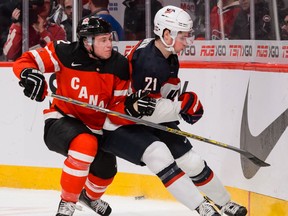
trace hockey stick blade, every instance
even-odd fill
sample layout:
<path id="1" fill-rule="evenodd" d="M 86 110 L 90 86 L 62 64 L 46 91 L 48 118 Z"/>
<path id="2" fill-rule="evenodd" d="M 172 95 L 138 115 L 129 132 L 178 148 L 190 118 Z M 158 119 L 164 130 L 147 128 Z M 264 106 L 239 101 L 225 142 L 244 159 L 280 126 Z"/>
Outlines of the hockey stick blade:
<path id="1" fill-rule="evenodd" d="M 142 119 L 140 119 L 124 114 L 114 111 L 101 107 L 73 99 L 52 93 L 48 93 L 47 97 L 48 96 L 65 102 L 84 107 L 105 113 L 108 115 L 112 115 L 115 116 L 132 121 L 138 124 L 141 124 L 147 126 L 164 131 L 182 136 L 190 138 L 197 140 L 220 147 L 232 150 L 233 151 L 237 152 L 244 156 L 256 165 L 263 167 L 269 166 L 271 165 L 256 157 L 256 156 L 249 152 L 239 148 L 232 146 L 228 145 L 224 143 L 209 139 L 193 134 L 180 130 L 171 128 L 161 125 Z"/>
<path id="2" fill-rule="evenodd" d="M 251 161 L 255 164 L 261 167 L 266 167 L 271 165 L 262 160 L 257 157 L 251 153 L 242 149 L 232 146 L 229 145 L 221 142 L 206 138 L 193 134 L 183 131 L 171 128 L 165 127 L 166 129 L 166 131 L 183 136 L 187 137 L 204 142 L 208 143 L 209 144 L 215 145 L 219 147 L 225 148 L 239 153 Z"/>

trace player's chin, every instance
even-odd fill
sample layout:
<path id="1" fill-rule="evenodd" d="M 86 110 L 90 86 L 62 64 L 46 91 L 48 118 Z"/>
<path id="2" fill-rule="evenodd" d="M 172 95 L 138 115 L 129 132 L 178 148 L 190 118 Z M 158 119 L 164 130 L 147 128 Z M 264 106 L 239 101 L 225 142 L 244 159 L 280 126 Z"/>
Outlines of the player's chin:
<path id="1" fill-rule="evenodd" d="M 185 46 L 181 47 L 183 48 L 175 49 L 176 54 L 177 53 L 181 52 L 187 47 Z"/>

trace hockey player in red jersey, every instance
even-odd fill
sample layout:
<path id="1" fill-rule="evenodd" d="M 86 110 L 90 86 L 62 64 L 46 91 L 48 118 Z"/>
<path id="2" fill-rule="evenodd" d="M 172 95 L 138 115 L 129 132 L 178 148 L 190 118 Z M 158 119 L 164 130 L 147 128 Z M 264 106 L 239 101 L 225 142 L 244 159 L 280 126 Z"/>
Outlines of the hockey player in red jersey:
<path id="1" fill-rule="evenodd" d="M 149 100 L 145 102 L 145 92 L 140 91 L 127 97 L 129 82 L 129 71 L 128 62 L 126 58 L 112 49 L 112 29 L 110 24 L 98 17 L 90 16 L 79 21 L 77 32 L 80 41 L 71 43 L 62 41 L 50 42 L 46 47 L 24 53 L 14 64 L 13 69 L 15 74 L 20 80 L 20 84 L 24 89 L 24 94 L 32 100 L 43 101 L 47 93 L 47 85 L 43 73 L 55 72 L 57 87 L 56 93 L 60 95 L 116 111 L 123 112 L 129 110 L 140 115 L 150 114 L 153 109 L 153 104 L 149 106 Z M 62 171 L 61 180 L 61 199 L 56 216 L 72 216 L 79 201 L 101 215 L 108 216 L 111 212 L 111 207 L 104 201 L 100 199 L 103 194 L 117 172 L 115 155 L 102 151 L 101 144 L 102 127 L 105 120 L 106 114 L 54 99 L 49 109 L 44 110 L 45 123 L 44 138 L 45 143 L 50 150 L 61 154 L 66 157 Z M 126 121 L 112 116 L 112 122 L 120 124 L 127 123 Z M 138 109 L 137 105 L 142 107 Z"/>
<path id="2" fill-rule="evenodd" d="M 157 175 L 171 194 L 179 201 L 190 209 L 195 210 L 202 216 L 220 216 L 220 212 L 207 200 L 203 196 L 200 192 L 202 192 L 218 206 L 221 211 L 230 216 L 244 216 L 247 212 L 246 208 L 230 200 L 230 196 L 227 191 L 218 178 L 208 165 L 193 149 L 189 141 L 184 137 L 154 129 L 148 127 L 143 125 L 115 125 L 108 116 L 104 126 L 104 139 L 103 148 L 108 151 L 116 155 L 137 165 L 146 165 L 153 173 Z M 176 98 L 180 89 L 180 80 L 178 76 L 179 65 L 177 53 L 183 50 L 191 40 L 192 21 L 188 13 L 178 7 L 172 6 L 166 6 L 159 10 L 156 14 L 154 21 L 154 27 L 155 39 L 147 39 L 142 41 L 137 45 L 133 49 L 128 55 L 130 63 L 130 69 L 132 73 L 132 87 L 134 91 L 141 89 L 149 91 L 153 97 L 157 98 L 157 104 L 152 116 L 144 116 L 143 119 L 152 121 L 156 123 L 161 123 L 170 128 L 178 129 L 177 122 L 182 119 L 191 124 L 196 123 L 203 115 L 203 107 L 196 93 L 192 92 L 185 92 L 181 94 L 177 100 Z"/>

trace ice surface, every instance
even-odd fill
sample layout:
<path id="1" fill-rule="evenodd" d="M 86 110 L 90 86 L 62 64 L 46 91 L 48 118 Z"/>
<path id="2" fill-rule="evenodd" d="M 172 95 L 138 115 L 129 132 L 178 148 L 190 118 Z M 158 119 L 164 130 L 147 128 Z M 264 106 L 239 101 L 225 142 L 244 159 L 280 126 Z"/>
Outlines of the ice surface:
<path id="1" fill-rule="evenodd" d="M 22 189 L 0 188 L 0 216 L 55 216 L 59 201 L 60 201 L 60 192 L 51 190 L 34 190 Z M 104 195 L 103 200 L 107 201 L 111 206 L 113 210 L 111 216 L 195 216 L 199 215 L 195 211 L 191 211 L 186 207 L 177 202 L 142 199 L 138 200 L 133 197 L 112 196 Z M 96 216 L 96 214 L 91 210 L 85 207 L 84 206 L 82 211 L 78 211 L 76 210 L 73 216 Z"/>

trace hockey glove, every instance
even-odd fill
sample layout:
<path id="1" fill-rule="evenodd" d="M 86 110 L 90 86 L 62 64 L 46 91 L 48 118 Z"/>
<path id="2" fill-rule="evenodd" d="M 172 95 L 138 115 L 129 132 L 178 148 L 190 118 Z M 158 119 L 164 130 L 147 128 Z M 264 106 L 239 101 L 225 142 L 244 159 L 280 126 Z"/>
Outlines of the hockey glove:
<path id="1" fill-rule="evenodd" d="M 140 118 L 145 115 L 147 116 L 151 116 L 153 113 L 155 109 L 156 104 L 156 100 L 154 98 L 148 97 L 149 92 L 140 90 L 136 92 L 131 94 L 126 98 L 125 103 L 125 112 L 129 115 L 138 118 Z"/>
<path id="2" fill-rule="evenodd" d="M 196 123 L 202 116 L 204 111 L 201 103 L 199 100 L 197 95 L 193 92 L 185 92 L 181 94 L 178 99 L 180 102 L 182 100 L 180 113 L 182 117 L 187 123 L 192 124 Z"/>
<path id="3" fill-rule="evenodd" d="M 40 102 L 44 100 L 47 94 L 47 84 L 43 75 L 39 70 L 31 68 L 27 68 L 22 71 L 20 76 L 21 78 L 20 83 L 19 81 L 20 86 L 24 87 L 24 94 L 32 100 L 36 100 L 36 101 Z"/>

